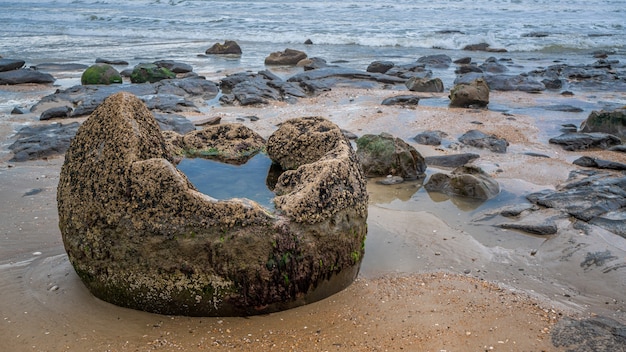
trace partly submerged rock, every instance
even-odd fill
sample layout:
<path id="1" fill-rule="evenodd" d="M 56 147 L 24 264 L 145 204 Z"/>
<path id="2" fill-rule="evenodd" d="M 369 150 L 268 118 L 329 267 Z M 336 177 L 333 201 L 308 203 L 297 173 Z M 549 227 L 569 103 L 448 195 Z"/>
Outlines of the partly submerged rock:
<path id="1" fill-rule="evenodd" d="M 483 200 L 487 200 L 492 198 L 499 194 L 500 190 L 498 182 L 478 167 L 466 165 L 453 170 L 450 174 L 441 173 L 433 174 L 424 186 L 425 190 L 440 192 L 452 196 L 458 196 Z"/>
<path id="2" fill-rule="evenodd" d="M 282 174 L 277 181 L 276 214 L 245 198 L 219 201 L 198 192 L 181 172 L 176 169 L 154 118 L 141 101 L 129 93 L 118 93 L 106 99 L 81 126 L 67 153 L 61 172 L 57 194 L 60 230 L 69 259 L 80 278 L 94 295 L 112 304 L 163 314 L 203 316 L 248 315 L 267 313 L 304 304 L 324 298 L 346 287 L 356 278 L 364 252 L 368 198 L 363 177 L 354 153 L 346 139 L 328 142 L 337 146 L 318 159 Z"/>
<path id="3" fill-rule="evenodd" d="M 216 43 L 205 51 L 206 54 L 217 55 L 242 55 L 242 50 L 238 43 L 234 41 L 230 40 L 226 40 L 223 44 L 220 43 Z"/>
<path id="4" fill-rule="evenodd" d="M 480 157 L 480 155 L 473 153 L 463 153 L 461 154 L 453 154 L 447 155 L 431 156 L 425 157 L 425 161 L 427 165 L 432 166 L 455 168 L 462 166 Z"/>
<path id="5" fill-rule="evenodd" d="M 367 134 L 357 139 L 357 154 L 367 177 L 376 177 L 392 175 L 401 177 L 406 180 L 413 180 L 424 176 L 426 168 L 426 164 L 422 155 L 413 147 L 402 140 L 387 133 L 382 133 L 378 135 Z"/>
<path id="6" fill-rule="evenodd" d="M 418 144 L 427 145 L 440 145 L 443 138 L 448 136 L 448 134 L 442 131 L 437 130 L 433 131 L 425 131 L 418 134 L 413 138 Z"/>
<path id="7" fill-rule="evenodd" d="M 588 167 L 603 169 L 626 170 L 626 164 L 602 159 L 594 158 L 587 156 L 583 156 L 573 161 L 573 164 L 581 166 Z"/>
<path id="8" fill-rule="evenodd" d="M 191 157 L 200 157 L 214 159 L 229 163 L 238 164 L 242 164 L 261 151 L 265 145 L 265 141 L 261 136 L 244 125 L 238 124 L 220 124 L 218 125 L 208 126 L 201 130 L 195 130 L 185 134 L 180 140 L 180 147 L 182 148 L 184 155 Z"/>

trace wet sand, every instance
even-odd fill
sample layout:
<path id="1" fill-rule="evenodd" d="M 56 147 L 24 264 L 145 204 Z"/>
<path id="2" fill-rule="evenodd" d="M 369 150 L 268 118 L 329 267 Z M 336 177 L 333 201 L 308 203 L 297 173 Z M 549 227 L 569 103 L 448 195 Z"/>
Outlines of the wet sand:
<path id="1" fill-rule="evenodd" d="M 274 314 L 244 318 L 196 318 L 163 316 L 116 307 L 92 297 L 76 276 L 66 257 L 57 225 L 56 188 L 62 158 L 12 164 L 5 149 L 0 160 L 0 197 L 3 207 L 0 217 L 0 307 L 3 348 L 12 351 L 129 351 L 169 350 L 404 351 L 558 351 L 549 340 L 550 327 L 563 315 L 582 317 L 601 314 L 626 322 L 626 275 L 622 269 L 605 271 L 606 267 L 580 267 L 586 252 L 611 248 L 616 254 L 626 253 L 626 240 L 601 231 L 584 236 L 571 228 L 551 237 L 540 237 L 494 228 L 492 220 L 480 220 L 494 208 L 520 201 L 525 193 L 558 185 L 574 167 L 570 161 L 584 154 L 626 163 L 624 154 L 605 152 L 568 153 L 545 142 L 546 128 L 537 118 L 521 114 L 503 115 L 501 111 L 452 109 L 440 106 L 446 96 L 437 94 L 416 108 L 384 107 L 377 104 L 383 97 L 407 93 L 384 90 L 335 89 L 319 97 L 302 100 L 296 104 L 277 103 L 263 107 L 208 107 L 203 113 L 188 115 L 192 122 L 219 115 L 223 122 L 242 122 L 267 137 L 281 121 L 293 117 L 317 115 L 329 118 L 342 128 L 358 134 L 388 132 L 409 141 L 422 130 L 437 129 L 447 132 L 451 141 L 469 129 L 477 128 L 506 138 L 512 144 L 505 155 L 463 148 L 482 155 L 477 164 L 498 179 L 505 195 L 487 203 L 479 204 L 427 194 L 418 182 L 386 187 L 369 182 L 371 198 L 365 256 L 358 280 L 346 290 L 314 304 Z M 493 93 L 493 104 L 533 106 L 536 96 L 522 93 Z M 424 156 L 461 152 L 450 148 L 422 146 L 412 143 Z M 10 135 L 13 122 L 2 124 L 3 140 Z M 527 151 L 550 155 L 550 159 L 526 156 Z M 244 117 L 253 115 L 260 118 L 255 123 Z"/>

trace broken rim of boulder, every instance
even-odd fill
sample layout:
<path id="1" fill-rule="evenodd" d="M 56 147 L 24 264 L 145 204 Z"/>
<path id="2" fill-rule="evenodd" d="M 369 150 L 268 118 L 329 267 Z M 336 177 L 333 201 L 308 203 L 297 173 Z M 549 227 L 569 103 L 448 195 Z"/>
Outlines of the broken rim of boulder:
<path id="1" fill-rule="evenodd" d="M 356 278 L 364 252 L 368 198 L 366 187 L 355 153 L 336 125 L 331 126 L 341 140 L 331 141 L 336 145 L 316 160 L 307 161 L 296 169 L 283 172 L 276 184 L 276 214 L 250 200 L 238 199 L 219 201 L 200 193 L 174 165 L 156 121 L 141 100 L 128 93 L 117 93 L 106 99 L 80 127 L 66 154 L 59 181 L 57 198 L 60 230 L 69 259 L 79 277 L 95 297 L 117 305 L 167 315 L 214 316 L 235 316 L 261 314 L 282 310 L 319 300 L 344 289 Z M 275 133 L 284 134 L 279 140 L 299 138 L 280 128 Z M 311 125 L 313 130 L 330 128 L 326 121 Z M 309 155 L 305 146 L 301 145 L 300 155 Z"/>

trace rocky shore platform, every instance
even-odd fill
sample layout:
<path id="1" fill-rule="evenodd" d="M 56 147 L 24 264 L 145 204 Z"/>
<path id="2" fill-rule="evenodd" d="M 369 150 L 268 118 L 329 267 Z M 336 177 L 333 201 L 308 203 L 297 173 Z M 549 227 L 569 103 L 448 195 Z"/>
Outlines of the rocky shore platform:
<path id="1" fill-rule="evenodd" d="M 478 64 L 453 62 L 453 58 L 431 57 L 409 64 L 379 62 L 361 70 L 348 69 L 313 59 L 302 68 L 287 68 L 288 77 L 268 71 L 234 73 L 218 80 L 187 72 L 155 82 L 110 85 L 55 87 L 40 83 L 22 83 L 1 88 L 8 94 L 26 97 L 0 128 L 5 147 L 0 162 L 0 195 L 6 208 L 2 211 L 0 281 L 8 296 L 1 305 L 9 347 L 34 346 L 39 349 L 88 348 L 149 350 L 154 348 L 188 350 L 202 345 L 224 350 L 270 349 L 300 350 L 538 350 L 553 351 L 624 350 L 626 314 L 626 250 L 625 229 L 626 183 L 623 127 L 625 92 L 624 65 L 602 59 L 581 67 L 558 65 L 530 70 L 522 74 L 506 74 L 515 63 L 497 59 Z M 314 304 L 254 318 L 188 318 L 131 311 L 94 299 L 74 272 L 63 247 L 58 222 L 56 194 L 63 157 L 75 132 L 106 96 L 123 90 L 138 96 L 153 114 L 164 134 L 185 135 L 215 124 L 239 123 L 268 139 L 287 119 L 319 115 L 338 125 L 355 146 L 367 135 L 403 141 L 392 145 L 414 155 L 413 175 L 392 168 L 368 178 L 369 201 L 365 253 L 357 281 L 345 290 Z M 431 91 L 411 91 L 406 82 L 433 79 L 443 68 L 458 71 L 455 85 L 482 82 L 456 91 L 459 97 L 477 96 L 451 108 L 450 89 L 434 82 L 417 85 Z M 590 103 L 603 108 L 588 114 Z M 487 103 L 482 87 L 490 88 Z"/>

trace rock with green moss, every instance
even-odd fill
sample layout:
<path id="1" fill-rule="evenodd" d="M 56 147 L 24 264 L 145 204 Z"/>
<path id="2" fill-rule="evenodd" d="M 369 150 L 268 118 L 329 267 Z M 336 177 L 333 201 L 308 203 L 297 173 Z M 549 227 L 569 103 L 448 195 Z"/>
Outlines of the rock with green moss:
<path id="1" fill-rule="evenodd" d="M 401 177 L 405 179 L 411 180 L 423 177 L 426 169 L 426 164 L 422 155 L 413 147 L 402 140 L 387 133 L 382 133 L 378 135 L 367 134 L 357 139 L 357 154 L 367 177 L 376 177 L 392 175 Z"/>
<path id="2" fill-rule="evenodd" d="M 157 82 L 164 79 L 171 79 L 176 77 L 176 74 L 171 71 L 165 67 L 161 67 L 155 64 L 151 63 L 142 63 L 135 66 L 130 76 L 132 83 L 145 83 L 147 82 L 152 83 Z"/>
<path id="3" fill-rule="evenodd" d="M 168 315 L 223 316 L 263 314 L 293 307 L 322 299 L 348 286 L 357 276 L 363 256 L 367 224 L 368 193 L 355 154 L 347 140 L 328 141 L 336 147 L 314 160 L 308 160 L 294 170 L 288 170 L 278 177 L 276 209 L 272 211 L 246 199 L 217 200 L 198 191 L 174 165 L 174 158 L 154 118 L 143 102 L 130 93 L 117 93 L 106 99 L 80 127 L 67 152 L 59 181 L 57 197 L 60 231 L 70 262 L 85 285 L 96 297 L 116 305 Z M 337 125 L 326 125 L 342 135 Z"/>
<path id="4" fill-rule="evenodd" d="M 115 68 L 108 64 L 101 63 L 97 63 L 87 68 L 83 73 L 81 77 L 81 85 L 102 85 L 119 84 L 123 82 L 122 78 L 120 74 Z"/>

